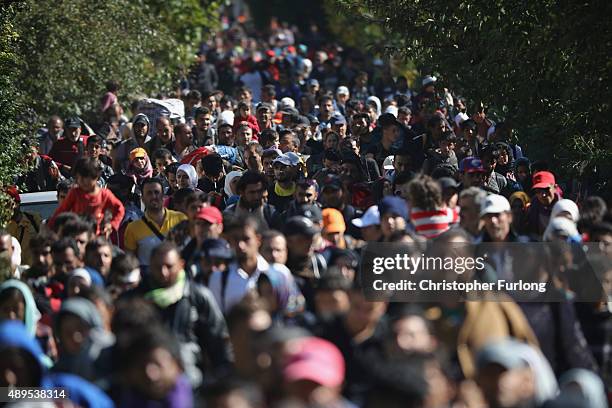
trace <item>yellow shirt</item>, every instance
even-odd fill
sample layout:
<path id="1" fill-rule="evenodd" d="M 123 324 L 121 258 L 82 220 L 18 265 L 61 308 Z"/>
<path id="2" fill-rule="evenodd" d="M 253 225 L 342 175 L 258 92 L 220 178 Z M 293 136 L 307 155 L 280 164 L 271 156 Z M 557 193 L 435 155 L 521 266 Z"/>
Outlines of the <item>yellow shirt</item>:
<path id="1" fill-rule="evenodd" d="M 146 223 L 142 219 L 129 223 L 125 231 L 124 240 L 125 249 L 136 254 L 141 265 L 149 266 L 151 251 L 162 242 Z M 160 232 L 165 235 L 180 222 L 187 219 L 186 215 L 180 212 L 167 209 L 164 209 L 164 217 L 163 224 L 160 226 L 146 215 L 144 215 L 152 224 L 157 226 Z"/>

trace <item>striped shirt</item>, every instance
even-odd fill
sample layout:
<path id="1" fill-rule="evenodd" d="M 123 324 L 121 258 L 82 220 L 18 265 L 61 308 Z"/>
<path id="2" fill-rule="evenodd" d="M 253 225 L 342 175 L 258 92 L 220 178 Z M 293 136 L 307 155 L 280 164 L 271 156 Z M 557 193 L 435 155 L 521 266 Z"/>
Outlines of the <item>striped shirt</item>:
<path id="1" fill-rule="evenodd" d="M 449 229 L 451 225 L 459 222 L 458 209 L 447 208 L 427 211 L 416 208 L 411 208 L 410 219 L 415 228 L 416 233 L 427 238 L 434 238 L 438 236 Z"/>

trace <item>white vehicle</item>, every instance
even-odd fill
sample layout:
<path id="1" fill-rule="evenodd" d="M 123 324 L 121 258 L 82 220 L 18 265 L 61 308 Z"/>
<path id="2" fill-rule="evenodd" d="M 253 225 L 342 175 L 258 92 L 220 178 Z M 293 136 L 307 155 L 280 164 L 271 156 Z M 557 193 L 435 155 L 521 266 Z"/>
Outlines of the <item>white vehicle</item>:
<path id="1" fill-rule="evenodd" d="M 26 211 L 32 213 L 39 214 L 43 220 L 49 219 L 58 206 L 57 191 L 47 191 L 45 192 L 24 193 L 20 195 L 21 202 L 20 207 L 22 211 Z"/>

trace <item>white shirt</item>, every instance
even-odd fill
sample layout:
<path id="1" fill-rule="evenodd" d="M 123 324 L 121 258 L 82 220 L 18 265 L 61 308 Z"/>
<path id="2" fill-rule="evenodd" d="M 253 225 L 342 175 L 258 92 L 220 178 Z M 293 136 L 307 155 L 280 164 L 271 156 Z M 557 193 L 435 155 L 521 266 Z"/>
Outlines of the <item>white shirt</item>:
<path id="1" fill-rule="evenodd" d="M 260 255 L 258 255 L 256 269 L 250 276 L 235 262 L 229 265 L 227 282 L 223 291 L 223 272 L 219 271 L 214 272 L 210 278 L 208 287 L 212 292 L 224 315 L 229 312 L 233 306 L 241 301 L 247 293 L 256 288 L 257 281 L 261 273 L 267 271 L 269 267 L 268 262 Z"/>

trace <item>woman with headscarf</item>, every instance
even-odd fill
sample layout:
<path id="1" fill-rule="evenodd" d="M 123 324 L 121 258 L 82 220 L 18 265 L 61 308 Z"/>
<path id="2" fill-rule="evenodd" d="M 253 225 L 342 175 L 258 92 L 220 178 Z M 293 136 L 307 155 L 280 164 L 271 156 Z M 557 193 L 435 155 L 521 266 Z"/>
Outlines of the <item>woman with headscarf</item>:
<path id="1" fill-rule="evenodd" d="M 237 202 L 239 198 L 237 191 L 236 186 L 242 174 L 242 171 L 232 171 L 226 175 L 225 179 L 224 188 L 224 192 L 227 198 L 226 201 L 226 205 L 228 206 Z"/>
<path id="2" fill-rule="evenodd" d="M 197 189 L 198 181 L 197 171 L 196 171 L 195 167 L 190 164 L 182 164 L 177 168 L 176 178 L 178 183 L 179 189 L 188 188 Z"/>
<path id="3" fill-rule="evenodd" d="M 576 225 L 580 218 L 580 213 L 577 205 L 574 201 L 567 199 L 560 199 L 553 207 L 551 211 L 551 220 L 557 217 L 562 217 L 566 218 L 571 221 Z"/>
<path id="4" fill-rule="evenodd" d="M 366 106 L 372 106 L 376 108 L 376 118 L 377 118 L 381 115 L 382 111 L 382 106 L 381 102 L 379 98 L 375 96 L 369 96 L 366 100 Z"/>
<path id="5" fill-rule="evenodd" d="M 0 285 L 0 321 L 5 320 L 16 320 L 21 321 L 32 338 L 35 338 L 48 356 L 55 358 L 57 354 L 56 348 L 52 333 L 51 328 L 40 322 L 41 314 L 38 309 L 31 290 L 25 283 L 15 279 L 10 279 Z M 44 363 L 48 366 L 52 365 L 51 359 L 47 356 Z"/>
<path id="6" fill-rule="evenodd" d="M 56 371 L 74 374 L 91 381 L 99 380 L 109 373 L 109 362 L 105 354 L 114 342 L 114 336 L 104 329 L 103 320 L 99 311 L 94 303 L 84 298 L 78 297 L 72 297 L 63 302 L 55 321 L 55 330 L 60 346 L 59 358 L 54 368 Z"/>
<path id="7" fill-rule="evenodd" d="M 125 174 L 129 176 L 134 178 L 135 182 L 139 185 L 143 180 L 147 178 L 152 177 L 153 173 L 153 168 L 150 161 L 149 157 L 145 149 L 141 148 L 136 148 L 131 151 L 129 155 L 129 162 Z"/>
<path id="8" fill-rule="evenodd" d="M 561 394 L 558 399 L 570 396 L 576 395 L 581 397 L 584 403 L 584 408 L 607 408 L 608 406 L 606 399 L 606 392 L 604 384 L 599 376 L 593 372 L 585 369 L 572 369 L 561 376 L 560 381 Z"/>
<path id="9" fill-rule="evenodd" d="M 268 309 L 274 321 L 281 325 L 290 324 L 291 320 L 304 311 L 305 300 L 294 279 L 293 276 L 287 267 L 281 264 L 272 264 L 269 269 L 261 274 L 258 280 L 257 285 L 259 295 L 267 302 Z"/>
<path id="10" fill-rule="evenodd" d="M 524 234 L 524 226 L 527 209 L 529 208 L 530 202 L 530 198 L 525 192 L 521 191 L 516 191 L 509 197 L 509 201 L 511 208 L 513 218 L 512 219 L 512 226 L 515 231 L 520 234 Z"/>

